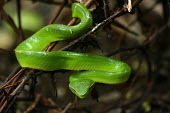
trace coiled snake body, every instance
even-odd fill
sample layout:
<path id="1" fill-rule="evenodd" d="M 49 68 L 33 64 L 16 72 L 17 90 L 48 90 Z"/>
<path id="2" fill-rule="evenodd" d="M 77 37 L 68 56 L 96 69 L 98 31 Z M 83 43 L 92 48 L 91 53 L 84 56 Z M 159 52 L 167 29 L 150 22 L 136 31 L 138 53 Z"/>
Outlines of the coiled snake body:
<path id="1" fill-rule="evenodd" d="M 71 75 L 69 79 L 70 83 L 69 86 L 72 92 L 74 93 L 81 98 L 84 98 L 91 91 L 93 86 L 94 86 L 95 82 L 97 82 L 109 84 L 116 84 L 121 83 L 127 81 L 131 72 L 131 70 L 129 66 L 125 63 L 117 60 L 93 54 L 84 53 L 80 53 L 65 51 L 50 52 L 46 52 L 44 51 L 45 49 L 51 42 L 76 38 L 86 32 L 92 25 L 92 18 L 91 14 L 86 7 L 82 6 L 84 5 L 79 3 L 74 3 L 72 6 L 72 13 L 73 17 L 78 17 L 81 21 L 80 23 L 74 26 L 69 26 L 57 24 L 54 24 L 46 26 L 27 39 L 19 45 L 17 47 L 15 50 L 16 55 L 17 59 L 22 67 L 25 67 L 37 69 L 46 71 L 50 71 L 62 69 L 69 70 L 88 70 Z"/>

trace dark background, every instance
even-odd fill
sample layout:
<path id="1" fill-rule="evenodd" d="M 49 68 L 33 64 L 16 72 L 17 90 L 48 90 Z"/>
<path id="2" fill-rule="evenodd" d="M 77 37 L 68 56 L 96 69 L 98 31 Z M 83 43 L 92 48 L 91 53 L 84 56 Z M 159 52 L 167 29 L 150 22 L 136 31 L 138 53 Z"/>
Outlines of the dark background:
<path id="1" fill-rule="evenodd" d="M 169 74 L 170 66 L 170 56 L 169 13 L 169 5 L 168 0 L 132 0 L 132 3 L 139 2 L 139 4 L 135 4 L 131 13 L 125 13 L 118 17 L 113 17 L 110 23 L 102 22 L 110 16 L 121 11 L 127 2 L 126 0 L 95 0 L 89 3 L 90 4 L 89 8 L 92 13 L 94 21 L 93 27 L 103 23 L 103 27 L 97 28 L 94 32 L 70 47 L 65 50 L 86 53 L 92 53 L 113 58 L 118 59 L 127 63 L 132 67 L 132 73 L 128 82 L 118 85 L 110 85 L 97 83 L 92 93 L 83 99 L 79 99 L 68 89 L 68 79 L 71 74 L 77 71 L 68 71 L 60 70 L 53 72 L 46 72 L 29 69 L 25 69 L 13 79 L 11 78 L 21 69 L 15 57 L 14 50 L 19 43 L 33 34 L 42 27 L 52 23 L 61 24 L 67 24 L 72 20 L 70 7 L 71 5 L 71 0 L 67 2 L 62 0 L 8 0 L 10 1 L 1 0 L 0 4 L 0 84 L 1 88 L 0 93 L 0 109 L 2 112 L 15 113 L 82 113 L 170 113 L 170 78 Z M 70 44 L 71 40 L 59 41 L 52 51 L 56 51 L 65 46 Z M 21 84 L 24 79 L 26 81 L 19 90 L 15 91 Z M 53 19 L 58 13 L 60 12 L 59 16 L 53 22 Z M 81 0 L 85 3 L 90 0 Z M 7 80 L 13 81 L 8 84 Z"/>

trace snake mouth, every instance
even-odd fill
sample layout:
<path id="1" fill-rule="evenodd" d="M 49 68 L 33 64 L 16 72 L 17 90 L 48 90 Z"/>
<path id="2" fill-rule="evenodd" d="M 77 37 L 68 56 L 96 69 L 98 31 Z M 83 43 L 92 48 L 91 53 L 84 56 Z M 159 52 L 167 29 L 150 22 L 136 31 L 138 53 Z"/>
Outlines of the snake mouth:
<path id="1" fill-rule="evenodd" d="M 78 79 L 80 80 L 70 81 L 70 82 L 69 86 L 70 90 L 74 93 L 80 98 L 84 98 L 90 93 L 94 86 L 94 81 L 86 79 Z"/>
<path id="2" fill-rule="evenodd" d="M 69 89 L 74 93 L 80 98 L 84 98 L 88 96 L 87 95 L 91 92 L 94 87 L 94 84 L 93 86 L 89 88 L 87 92 L 85 94 L 81 94 L 77 93 L 77 91 L 75 89 L 71 88 Z"/>

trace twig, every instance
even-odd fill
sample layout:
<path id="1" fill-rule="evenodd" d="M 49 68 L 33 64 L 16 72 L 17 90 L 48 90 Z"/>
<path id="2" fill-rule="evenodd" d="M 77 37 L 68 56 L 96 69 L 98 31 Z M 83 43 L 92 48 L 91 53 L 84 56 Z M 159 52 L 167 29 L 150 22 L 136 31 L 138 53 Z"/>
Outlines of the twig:
<path id="1" fill-rule="evenodd" d="M 22 80 L 22 82 L 18 85 L 16 89 L 14 89 L 14 91 L 9 95 L 9 99 L 5 101 L 3 105 L 1 106 L 0 111 L 0 112 L 5 111 L 5 112 L 6 113 L 10 108 L 12 106 L 16 99 L 17 95 L 19 95 L 24 87 L 26 82 L 33 76 L 36 74 L 31 74 L 37 70 L 32 70 L 26 75 L 28 76 L 25 76 Z M 7 109 L 5 110 L 3 109 L 7 106 Z M 8 103 L 9 101 L 11 103 Z M 8 104 L 8 106 L 6 105 Z"/>
<path id="2" fill-rule="evenodd" d="M 66 113 L 66 112 L 72 104 L 71 102 L 69 103 L 68 104 L 61 113 Z"/>
<path id="3" fill-rule="evenodd" d="M 7 81 L 8 81 L 17 73 L 22 69 L 21 66 L 18 65 L 15 69 L 11 72 L 6 80 Z"/>
<path id="4" fill-rule="evenodd" d="M 41 97 L 41 95 L 39 94 L 37 94 L 35 99 L 33 103 L 24 111 L 24 113 L 28 113 L 34 109 L 38 103 Z"/>
<path id="5" fill-rule="evenodd" d="M 19 0 L 16 1 L 17 7 L 17 13 L 18 17 L 17 15 L 18 19 L 18 26 L 19 24 L 18 28 L 20 40 L 22 42 L 24 40 L 24 36 L 21 23 L 21 1 Z"/>
<path id="6" fill-rule="evenodd" d="M 111 53 L 107 55 L 106 56 L 110 57 L 114 55 L 122 52 L 136 50 L 136 49 L 139 50 L 148 48 L 148 46 L 149 46 L 153 43 L 154 43 L 155 38 L 167 28 L 167 24 L 163 25 L 162 28 L 161 26 L 159 30 L 155 30 L 155 32 L 147 39 L 151 39 L 143 43 L 145 44 L 141 45 L 140 45 L 128 48 L 121 48 L 117 50 L 116 50 Z"/>
<path id="7" fill-rule="evenodd" d="M 0 19 L 5 20 L 12 28 L 16 33 L 19 37 L 19 33 L 16 25 L 13 20 L 5 11 L 2 7 L 1 5 L 0 8 Z"/>
<path id="8" fill-rule="evenodd" d="M 8 106 L 6 110 L 5 109 L 6 113 L 12 105 L 15 100 L 17 95 L 20 94 L 21 91 L 25 85 L 26 81 L 28 81 L 29 80 L 31 76 L 30 77 L 31 73 L 35 72 L 35 70 L 31 70 L 27 75 L 18 86 L 10 95 L 12 98 L 9 99 L 4 102 L 1 101 L 3 105 L 0 107 L 0 112 L 4 111 L 4 109 L 7 105 L 8 101 L 11 102 Z M 3 85 L 0 89 L 2 88 L 2 89 L 8 84 L 11 82 L 15 83 L 14 82 L 18 79 L 14 79 L 17 77 L 18 78 L 21 73 L 24 73 L 22 72 L 28 69 L 26 68 L 22 68 L 24 69 L 21 69 L 18 73 L 14 75 L 15 76 L 11 78 L 8 82 Z M 47 51 L 51 51 L 52 49 L 55 45 L 55 43 L 52 44 L 53 46 L 50 45 L 46 50 Z M 11 89 L 9 89 L 8 92 L 9 93 L 13 90 Z M 5 98 L 2 99 L 5 100 Z"/>
<path id="9" fill-rule="evenodd" d="M 83 35 L 79 38 L 73 41 L 68 45 L 59 50 L 59 51 L 63 51 L 67 49 L 75 44 L 81 40 L 85 38 L 89 35 L 96 31 L 97 30 L 101 27 L 107 24 L 113 20 L 111 19 L 113 19 L 126 13 L 124 10 L 124 8 L 114 14 L 103 21 L 95 26 L 94 28 L 85 34 Z"/>
<path id="10" fill-rule="evenodd" d="M 59 51 L 63 51 L 67 49 L 75 44 L 86 37 L 91 34 L 97 30 L 101 27 L 107 24 L 113 20 L 113 19 L 122 15 L 128 13 L 128 12 L 127 8 L 122 8 L 121 10 L 115 13 L 106 19 L 102 21 L 102 22 L 98 24 L 91 30 L 85 34 L 83 35 L 79 38 L 73 41 L 68 45 L 59 50 Z M 132 5 L 132 7 L 136 7 L 142 0 L 136 0 Z"/>
<path id="11" fill-rule="evenodd" d="M 33 76 L 35 75 L 31 73 L 35 72 L 35 70 L 31 70 L 22 80 L 22 81 L 17 87 L 10 95 L 10 98 L 4 102 L 0 109 L 0 111 L 4 111 L 7 112 L 13 104 L 15 101 L 18 94 L 20 94 L 25 85 L 26 82 Z M 122 9 L 114 14 L 108 18 L 106 19 L 102 22 L 97 25 L 91 30 L 87 33 L 83 35 L 83 36 L 78 39 L 74 41 L 69 45 L 59 50 L 62 51 L 60 50 L 65 50 L 69 48 L 69 47 L 73 45 L 79 41 L 83 39 L 87 36 L 99 29 L 101 27 L 107 24 L 113 20 L 115 18 L 124 14 L 128 13 L 127 9 L 126 8 L 122 8 Z M 143 0 L 137 0 L 139 1 L 131 5 L 134 7 L 137 7 L 134 5 L 137 5 L 141 2 L 138 2 Z M 89 3 L 93 1 L 94 0 L 89 0 L 91 1 L 87 3 Z M 8 80 L 13 82 L 15 81 L 12 80 Z M 7 93 L 11 92 L 12 89 L 9 89 L 11 90 Z M 4 108 L 6 108 L 7 107 L 6 111 Z M 23 72 L 22 70 L 19 71 Z M 51 46 L 48 47 L 51 48 Z M 14 75 L 17 76 L 17 75 L 18 74 Z M 8 103 L 9 101 L 10 103 L 10 104 Z M 51 50 L 50 48 L 49 51 Z M 16 81 L 15 77 L 14 78 Z M 48 50 L 47 48 L 46 50 Z"/>
<path id="12" fill-rule="evenodd" d="M 67 0 L 63 0 L 65 1 L 60 5 L 59 10 L 57 10 L 56 15 L 50 20 L 49 24 L 53 24 L 55 20 L 56 20 L 63 9 L 65 5 L 66 5 L 68 1 Z"/>
<path id="13" fill-rule="evenodd" d="M 106 0 L 103 0 L 104 10 L 104 14 L 106 19 L 107 17 L 107 13 L 106 6 L 107 8 Z"/>
<path id="14" fill-rule="evenodd" d="M 40 2 L 48 4 L 59 5 L 63 4 L 63 2 L 52 1 L 46 0 L 34 0 L 34 2 Z M 69 5 L 66 6 L 69 7 Z"/>
<path id="15" fill-rule="evenodd" d="M 16 74 L 14 75 L 16 76 L 14 76 L 2 86 L 0 87 L 0 91 L 1 90 L 5 87 L 11 82 L 18 76 L 22 74 L 26 69 L 27 68 L 23 68 Z"/>
<path id="16" fill-rule="evenodd" d="M 128 12 L 131 12 L 132 8 L 132 5 L 131 0 L 128 0 Z"/>
<path id="17" fill-rule="evenodd" d="M 153 73 L 152 74 L 152 80 L 150 85 L 148 89 L 147 87 L 147 89 L 143 95 L 141 96 L 142 98 L 137 102 L 133 108 L 129 113 L 136 113 L 140 112 L 140 108 L 141 104 L 145 101 L 150 94 L 152 90 L 156 84 L 156 80 L 158 75 L 159 75 L 159 74 L 155 72 Z"/>
<path id="18" fill-rule="evenodd" d="M 51 43 L 47 48 L 46 51 L 50 51 L 56 46 L 57 42 L 55 42 Z M 78 18 L 72 18 L 72 20 L 66 25 L 69 26 L 70 26 L 74 24 L 77 19 Z M 86 2 L 85 5 L 87 8 L 93 0 L 90 0 Z"/>

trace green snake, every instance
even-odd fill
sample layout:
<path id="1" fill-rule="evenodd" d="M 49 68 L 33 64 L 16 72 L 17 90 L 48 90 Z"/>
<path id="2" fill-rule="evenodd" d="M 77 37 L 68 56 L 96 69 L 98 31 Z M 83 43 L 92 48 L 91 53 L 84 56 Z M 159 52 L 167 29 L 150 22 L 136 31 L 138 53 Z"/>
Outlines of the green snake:
<path id="1" fill-rule="evenodd" d="M 69 87 L 73 93 L 75 93 L 78 97 L 82 98 L 86 97 L 88 93 L 92 90 L 93 87 L 96 82 L 108 84 L 117 84 L 122 83 L 128 80 L 129 77 L 131 72 L 131 68 L 125 63 L 124 62 L 113 59 L 106 57 L 93 54 L 85 53 L 80 53 L 65 51 L 46 52 L 45 49 L 49 44 L 55 41 L 65 40 L 70 39 L 74 39 L 78 37 L 84 33 L 90 28 L 91 28 L 93 20 L 91 14 L 87 8 L 82 4 L 78 3 L 73 3 L 72 6 L 72 16 L 75 17 L 79 18 L 81 20 L 79 24 L 73 26 L 69 26 L 58 24 L 54 24 L 46 26 L 41 29 L 30 37 L 24 41 L 19 45 L 16 47 L 15 52 L 16 56 L 19 63 L 22 67 L 32 68 L 40 70 L 48 71 L 52 71 L 61 69 L 68 70 L 88 70 L 76 73 L 70 76 L 69 81 Z"/>

